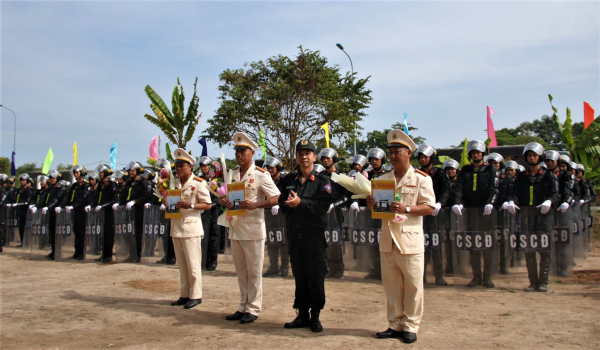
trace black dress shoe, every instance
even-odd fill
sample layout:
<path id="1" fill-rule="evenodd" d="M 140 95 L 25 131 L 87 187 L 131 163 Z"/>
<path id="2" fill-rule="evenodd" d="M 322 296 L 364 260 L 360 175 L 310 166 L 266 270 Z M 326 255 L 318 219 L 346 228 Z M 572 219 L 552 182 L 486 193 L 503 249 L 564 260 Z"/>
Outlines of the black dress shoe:
<path id="1" fill-rule="evenodd" d="M 389 328 L 385 331 L 376 333 L 376 337 L 379 338 L 385 339 L 386 338 L 402 338 L 403 336 L 403 332 L 400 332 Z"/>
<path id="2" fill-rule="evenodd" d="M 112 256 L 107 256 L 109 257 L 103 257 L 100 261 L 104 263 L 112 262 Z"/>
<path id="3" fill-rule="evenodd" d="M 85 259 L 85 255 L 83 254 L 81 255 L 79 255 L 76 259 L 76 260 L 80 260 L 80 261 Z"/>
<path id="4" fill-rule="evenodd" d="M 54 253 L 51 253 L 47 255 L 46 258 L 47 259 L 51 260 L 55 260 L 54 255 Z"/>
<path id="5" fill-rule="evenodd" d="M 297 317 L 291 322 L 287 323 L 284 324 L 284 328 L 290 329 L 299 328 L 303 328 L 310 327 L 311 325 L 310 317 L 308 311 L 308 310 L 304 311 L 299 311 L 299 313 Z"/>
<path id="6" fill-rule="evenodd" d="M 281 268 L 280 271 L 280 276 L 283 277 L 288 277 L 289 275 L 289 269 L 287 268 Z"/>
<path id="7" fill-rule="evenodd" d="M 253 323 L 257 318 L 258 320 L 258 316 L 253 315 L 249 313 L 245 313 L 245 314 L 242 318 L 240 322 L 242 324 L 248 324 Z"/>
<path id="8" fill-rule="evenodd" d="M 199 299 L 189 299 L 187 303 L 184 305 L 184 309 L 189 309 L 193 308 L 198 305 L 202 303 L 202 299 L 201 298 Z"/>
<path id="9" fill-rule="evenodd" d="M 403 332 L 403 341 L 406 343 L 413 343 L 417 341 L 417 337 L 416 333 L 408 332 Z"/>
<path id="10" fill-rule="evenodd" d="M 178 300 L 171 302 L 172 307 L 173 306 L 177 306 L 186 305 L 186 304 L 189 300 L 189 298 L 181 298 L 181 296 Z"/>
<path id="11" fill-rule="evenodd" d="M 157 261 L 156 260 L 156 264 L 165 264 L 167 261 L 167 257 L 163 257 L 163 258 Z"/>
<path id="12" fill-rule="evenodd" d="M 166 263 L 168 265 L 175 265 L 176 261 L 176 259 L 174 258 L 172 259 L 168 259 Z"/>
<path id="13" fill-rule="evenodd" d="M 216 262 L 212 262 L 210 263 L 209 263 L 206 269 L 208 270 L 206 271 L 215 271 L 217 267 L 217 263 Z"/>
<path id="14" fill-rule="evenodd" d="M 226 316 L 226 320 L 230 321 L 237 320 L 241 320 L 245 315 L 246 314 L 238 311 L 235 312 L 235 313 Z"/>

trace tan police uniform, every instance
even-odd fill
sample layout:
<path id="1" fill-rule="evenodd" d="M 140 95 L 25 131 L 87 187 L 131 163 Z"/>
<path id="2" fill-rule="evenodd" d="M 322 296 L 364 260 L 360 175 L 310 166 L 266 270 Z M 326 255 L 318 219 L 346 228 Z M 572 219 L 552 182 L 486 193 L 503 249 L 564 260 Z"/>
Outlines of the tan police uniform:
<path id="1" fill-rule="evenodd" d="M 423 302 L 424 242 L 422 216 L 417 216 L 406 213 L 407 220 L 401 223 L 390 220 L 383 220 L 381 236 L 379 244 L 381 259 L 382 282 L 387 299 L 387 315 L 390 328 L 400 332 L 404 331 L 417 333 L 423 313 Z M 411 166 L 400 181 L 396 183 L 395 192 L 400 195 L 401 202 L 410 207 L 425 204 L 435 208 L 435 196 L 431 179 L 426 173 L 415 169 Z M 406 145 L 413 151 L 417 148 L 412 140 L 400 130 L 392 130 L 388 135 L 389 147 L 399 144 Z M 393 170 L 377 178 L 379 180 L 395 180 L 395 174 Z"/>
<path id="2" fill-rule="evenodd" d="M 181 209 L 181 219 L 171 219 L 171 235 L 173 242 L 176 257 L 180 272 L 181 298 L 198 299 L 202 299 L 201 264 L 201 240 L 204 234 L 201 219 L 201 210 L 193 209 Z M 210 195 L 206 184 L 202 178 L 196 177 L 192 175 L 182 187 L 180 178 L 175 178 L 176 188 L 181 190 L 181 201 L 189 202 L 197 205 L 201 203 L 211 203 Z M 174 153 L 175 161 L 180 160 L 185 160 L 193 164 L 196 160 L 182 149 L 177 149 Z"/>
<path id="3" fill-rule="evenodd" d="M 263 267 L 266 232 L 264 217 L 264 209 L 259 208 L 252 210 L 246 210 L 245 216 L 239 216 L 234 225 L 229 231 L 229 236 L 234 264 L 238 278 L 240 293 L 240 300 L 238 311 L 242 313 L 249 313 L 255 316 L 260 314 L 262 307 L 262 271 Z M 240 178 L 240 167 L 233 168 L 232 183 L 241 182 L 245 183 L 245 199 L 254 202 L 260 202 L 268 198 L 277 197 L 280 193 L 267 171 L 252 164 L 242 178 Z M 236 147 L 243 146 L 254 149 L 259 147 L 244 133 L 236 133 L 233 139 Z"/>

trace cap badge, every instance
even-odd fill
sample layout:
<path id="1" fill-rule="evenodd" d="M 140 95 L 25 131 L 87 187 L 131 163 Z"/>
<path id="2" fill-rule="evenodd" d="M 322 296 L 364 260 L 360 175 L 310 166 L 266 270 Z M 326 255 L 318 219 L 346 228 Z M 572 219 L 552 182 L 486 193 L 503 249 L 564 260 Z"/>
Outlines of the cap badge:
<path id="1" fill-rule="evenodd" d="M 239 143 L 242 139 L 241 136 L 238 136 L 237 140 Z"/>
<path id="2" fill-rule="evenodd" d="M 302 140 L 301 143 L 301 145 L 307 145 L 308 143 L 308 141 L 306 140 Z"/>
<path id="3" fill-rule="evenodd" d="M 392 138 L 394 141 L 397 137 L 397 135 L 396 134 L 392 134 Z"/>

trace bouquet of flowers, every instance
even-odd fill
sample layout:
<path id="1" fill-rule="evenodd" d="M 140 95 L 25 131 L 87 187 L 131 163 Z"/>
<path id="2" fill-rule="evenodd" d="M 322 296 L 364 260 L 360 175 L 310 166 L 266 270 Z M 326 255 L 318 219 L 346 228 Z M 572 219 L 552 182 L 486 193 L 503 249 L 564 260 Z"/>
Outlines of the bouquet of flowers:
<path id="1" fill-rule="evenodd" d="M 154 195 L 158 197 L 161 201 L 163 198 L 167 196 L 167 189 L 175 189 L 175 179 L 172 172 L 171 168 L 168 166 L 160 170 L 160 177 L 158 178 L 157 185 L 154 190 Z"/>

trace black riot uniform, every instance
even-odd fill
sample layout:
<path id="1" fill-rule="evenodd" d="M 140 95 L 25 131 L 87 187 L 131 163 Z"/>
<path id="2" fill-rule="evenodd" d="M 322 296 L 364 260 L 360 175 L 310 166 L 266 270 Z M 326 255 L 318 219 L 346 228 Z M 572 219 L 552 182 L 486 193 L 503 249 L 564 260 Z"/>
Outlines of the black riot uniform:
<path id="1" fill-rule="evenodd" d="M 330 180 L 332 191 L 332 196 L 334 208 L 333 211 L 338 222 L 331 225 L 341 228 L 343 224 L 343 208 L 347 208 L 352 195 L 353 194 L 339 184 Z M 340 278 L 343 277 L 345 266 L 344 268 L 343 254 L 344 244 L 343 246 L 343 239 L 341 245 L 332 245 L 328 246 L 327 263 L 329 271 L 326 277 Z M 331 179 L 331 174 L 326 170 L 321 173 Z M 336 169 L 335 173 L 340 175 L 340 171 Z"/>
<path id="2" fill-rule="evenodd" d="M 517 174 L 513 188 L 513 192 L 509 197 L 512 201 L 522 209 L 525 207 L 537 207 L 547 200 L 551 201 L 553 205 L 560 202 L 559 185 L 558 181 L 553 172 L 542 168 L 535 174 L 531 174 L 529 170 Z M 540 268 L 538 273 L 537 257 L 535 252 L 526 252 L 526 263 L 531 286 L 537 290 L 548 284 L 548 277 L 550 272 L 551 256 L 551 252 L 540 252 Z M 551 229 L 541 217 L 537 217 L 529 223 L 522 222 L 522 226 L 526 226 L 529 230 L 538 230 L 551 231 Z"/>
<path id="3" fill-rule="evenodd" d="M 18 213 L 18 229 L 20 238 L 21 246 L 23 242 L 26 222 L 26 218 L 29 204 L 33 195 L 33 192 L 31 188 L 22 188 L 17 192 L 17 196 L 15 202 L 17 203 Z"/>
<path id="4" fill-rule="evenodd" d="M 457 176 L 457 180 L 454 186 L 454 205 L 462 205 L 467 208 L 483 208 L 485 205 L 494 203 L 496 195 L 496 168 L 484 162 L 478 169 L 474 163 L 463 166 Z M 483 282 L 485 286 L 493 287 L 491 280 L 493 255 L 493 251 L 488 251 L 470 250 L 470 264 L 473 271 L 474 278 L 468 285 L 473 286 Z M 471 218 L 464 214 L 465 230 L 472 231 L 485 230 L 490 228 L 492 223 L 491 215 L 483 216 L 483 212 L 473 214 L 482 216 L 478 218 Z M 482 256 L 484 261 L 483 276 L 481 269 L 481 260 Z M 479 223 L 485 227 L 474 227 L 475 223 Z"/>
<path id="5" fill-rule="evenodd" d="M 112 205 L 118 202 L 118 188 L 117 184 L 111 181 L 106 177 L 101 183 L 99 191 L 98 200 L 95 206 L 101 206 L 104 213 L 104 229 L 102 249 L 102 253 L 100 261 L 104 262 L 108 262 L 112 261 L 112 257 L 114 244 L 114 212 L 112 209 Z"/>
<path id="6" fill-rule="evenodd" d="M 143 223 L 144 205 L 150 201 L 151 194 L 148 189 L 141 176 L 137 175 L 135 179 L 131 179 L 125 186 L 122 192 L 120 193 L 119 198 L 120 205 L 125 205 L 131 201 L 135 201 L 132 210 L 135 210 L 135 243 L 133 246 L 137 249 L 130 251 L 130 257 L 126 260 L 131 260 L 137 262 L 141 261 L 142 240 L 143 234 Z"/>
<path id="7" fill-rule="evenodd" d="M 500 173 L 498 176 L 497 187 L 498 193 L 494 205 L 498 213 L 499 226 L 505 226 L 504 217 L 501 211 L 502 204 L 509 201 L 509 194 L 512 193 L 514 182 L 514 178 L 511 177 L 505 174 Z M 505 275 L 509 273 L 506 265 L 507 259 L 506 260 L 507 254 L 507 244 L 500 244 L 500 256 L 499 263 L 500 273 Z M 504 237 L 501 239 L 505 239 Z"/>
<path id="8" fill-rule="evenodd" d="M 38 209 L 46 207 L 48 211 L 49 217 L 49 224 L 48 228 L 49 234 L 49 238 L 51 246 L 51 253 L 47 257 L 52 260 L 54 259 L 55 245 L 56 221 L 56 213 L 54 209 L 62 205 L 66 198 L 67 192 L 65 188 L 61 186 L 59 186 L 57 182 L 46 197 L 46 201 L 41 203 L 37 204 Z"/>
<path id="9" fill-rule="evenodd" d="M 444 240 L 446 255 L 446 274 L 453 274 L 453 263 L 452 244 L 452 240 L 450 239 L 451 223 L 451 218 L 452 212 L 451 208 L 455 201 L 455 186 L 457 182 L 458 175 L 459 170 L 456 176 L 452 179 L 448 179 L 449 189 L 449 193 L 447 201 L 445 206 L 443 206 L 444 220 L 446 235 Z"/>
<path id="10" fill-rule="evenodd" d="M 218 218 L 221 213 L 220 205 L 218 203 L 218 198 L 210 192 L 211 204 L 211 209 L 205 211 L 201 214 L 201 218 L 206 239 L 207 239 L 206 267 L 208 271 L 214 271 L 217 267 L 219 248 L 219 235 L 221 227 L 217 225 Z M 210 181 L 209 174 L 204 174 L 202 173 L 198 176 L 209 182 Z"/>
<path id="11" fill-rule="evenodd" d="M 436 200 L 436 203 L 440 203 L 442 207 L 448 206 L 447 205 L 450 194 L 450 181 L 442 168 L 431 167 L 429 171 L 423 168 L 419 169 L 428 174 L 432 179 L 433 187 Z M 425 254 L 424 283 L 427 283 L 426 278 L 426 272 L 429 261 L 431 259 L 433 266 L 433 271 L 436 281 L 436 285 L 447 286 L 447 282 L 443 279 L 443 255 L 441 249 L 426 249 Z M 440 218 L 432 216 L 424 216 L 423 221 L 424 229 L 426 229 L 434 223 L 434 221 L 439 222 Z"/>
<path id="12" fill-rule="evenodd" d="M 557 209 L 562 203 L 566 203 L 572 206 L 575 201 L 575 198 L 573 190 L 576 181 L 575 176 L 567 171 L 558 170 L 558 165 L 556 168 L 551 170 L 557 179 L 560 200 L 555 203 L 553 201 L 553 206 Z M 568 277 L 569 274 L 568 269 L 569 264 L 572 264 L 572 261 L 569 261 L 567 249 L 572 247 L 558 244 L 556 246 L 556 257 L 557 275 L 561 277 Z M 554 227 L 567 227 L 571 225 L 572 216 L 563 216 L 559 214 L 554 217 Z"/>
<path id="13" fill-rule="evenodd" d="M 74 226 L 73 224 L 74 238 L 74 245 L 75 251 L 72 259 L 84 260 L 85 256 L 85 228 L 87 221 L 87 214 L 84 209 L 88 204 L 89 186 L 83 179 L 72 184 L 67 193 L 67 206 L 72 206 L 73 210 Z"/>
<path id="14" fill-rule="evenodd" d="M 279 203 L 280 208 L 285 215 L 291 265 L 295 281 L 295 298 L 293 307 L 299 310 L 299 315 L 292 323 L 286 323 L 285 328 L 311 327 L 315 331 L 322 330 L 319 319 L 319 315 L 325 304 L 325 297 L 324 278 L 327 272 L 326 255 L 327 244 L 324 233 L 327 223 L 327 210 L 333 201 L 331 184 L 328 177 L 317 172 L 313 169 L 305 179 L 300 171 L 288 175 L 282 179 L 280 190 Z M 294 208 L 290 207 L 285 203 L 293 190 L 301 200 L 300 205 Z M 308 149 L 315 153 L 317 149 L 311 141 L 300 141 L 296 146 L 296 150 L 303 149 Z M 311 317 L 309 318 L 309 309 L 311 309 Z"/>

